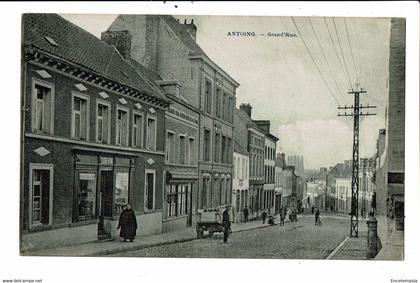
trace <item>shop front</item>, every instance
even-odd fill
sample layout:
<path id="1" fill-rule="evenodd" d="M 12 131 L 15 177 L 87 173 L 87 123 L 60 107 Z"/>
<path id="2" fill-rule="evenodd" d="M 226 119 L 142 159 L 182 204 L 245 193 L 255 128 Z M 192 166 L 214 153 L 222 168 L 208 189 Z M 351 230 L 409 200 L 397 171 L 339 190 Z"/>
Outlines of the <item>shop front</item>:
<path id="1" fill-rule="evenodd" d="M 74 177 L 73 222 L 81 222 L 96 218 L 98 222 L 97 227 L 98 239 L 114 237 L 116 233 L 113 229 L 118 218 L 124 207 L 130 200 L 130 181 L 136 155 L 107 152 L 94 152 L 78 148 L 73 148 L 74 156 Z"/>
<path id="2" fill-rule="evenodd" d="M 193 212 L 197 206 L 194 203 L 194 191 L 196 190 L 198 177 L 196 174 L 188 173 L 183 173 L 171 171 L 167 171 L 166 174 L 165 188 L 164 215 L 162 228 L 164 233 L 187 227 L 191 227 L 193 224 Z"/>

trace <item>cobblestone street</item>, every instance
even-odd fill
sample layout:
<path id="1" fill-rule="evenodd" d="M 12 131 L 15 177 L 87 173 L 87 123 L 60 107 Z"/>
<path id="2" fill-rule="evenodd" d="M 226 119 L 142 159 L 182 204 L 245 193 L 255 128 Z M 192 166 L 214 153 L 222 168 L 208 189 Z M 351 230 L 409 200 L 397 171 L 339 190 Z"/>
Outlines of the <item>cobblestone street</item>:
<path id="1" fill-rule="evenodd" d="M 208 238 L 181 243 L 143 249 L 110 255 L 116 257 L 123 257 L 127 256 L 136 257 L 191 257 L 200 258 L 204 257 L 217 258 L 271 258 L 294 259 L 325 259 L 343 239 L 347 236 L 349 228 L 349 220 L 341 216 L 330 215 L 322 217 L 322 226 L 314 226 L 314 220 L 312 215 L 307 215 L 299 218 L 298 222 L 286 223 L 285 226 L 274 226 L 234 233 L 230 236 L 228 244 L 223 244 L 222 234 L 215 234 L 212 238 Z"/>

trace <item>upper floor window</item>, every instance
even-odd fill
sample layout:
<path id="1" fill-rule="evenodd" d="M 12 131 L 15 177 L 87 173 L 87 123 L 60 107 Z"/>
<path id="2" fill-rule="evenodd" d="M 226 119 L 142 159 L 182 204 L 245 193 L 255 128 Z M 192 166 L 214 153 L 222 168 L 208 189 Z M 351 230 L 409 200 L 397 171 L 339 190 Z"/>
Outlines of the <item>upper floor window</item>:
<path id="1" fill-rule="evenodd" d="M 156 118 L 154 117 L 148 117 L 147 120 L 147 141 L 146 145 L 147 149 L 152 150 L 156 150 Z"/>
<path id="2" fill-rule="evenodd" d="M 219 133 L 215 133 L 214 150 L 214 162 L 219 162 L 220 156 L 220 135 Z"/>
<path id="3" fill-rule="evenodd" d="M 227 161 L 227 151 L 226 136 L 222 136 L 222 145 L 221 154 L 222 152 L 221 162 L 226 163 Z"/>
<path id="4" fill-rule="evenodd" d="M 189 143 L 188 150 L 189 150 L 188 155 L 189 165 L 195 165 L 196 163 L 195 145 L 195 139 L 190 137 L 189 139 Z"/>
<path id="5" fill-rule="evenodd" d="M 215 108 L 216 115 L 217 117 L 221 117 L 220 113 L 221 101 L 221 92 L 220 88 L 217 88 L 216 91 L 216 107 L 215 105 L 216 109 Z"/>
<path id="6" fill-rule="evenodd" d="M 212 113 L 212 86 L 210 81 L 206 80 L 205 87 L 205 108 L 206 112 L 211 113 Z"/>
<path id="7" fill-rule="evenodd" d="M 226 120 L 227 114 L 226 107 L 227 109 L 227 94 L 225 93 L 223 94 L 222 105 L 222 119 L 225 120 Z"/>
<path id="8" fill-rule="evenodd" d="M 111 113 L 110 115 L 111 108 L 109 103 L 102 102 L 98 102 L 96 112 L 97 110 L 96 117 L 96 141 L 100 143 L 110 143 L 110 119 Z"/>
<path id="9" fill-rule="evenodd" d="M 180 135 L 179 138 L 179 150 L 178 157 L 179 163 L 185 165 L 186 163 L 186 137 L 184 135 Z"/>
<path id="10" fill-rule="evenodd" d="M 228 116 L 228 121 L 231 123 L 233 123 L 234 111 L 234 102 L 233 97 L 229 97 L 229 101 Z"/>
<path id="11" fill-rule="evenodd" d="M 175 136 L 173 132 L 167 132 L 166 141 L 166 161 L 173 164 L 174 162 L 175 164 Z"/>
<path id="12" fill-rule="evenodd" d="M 203 156 L 205 161 L 210 161 L 210 145 L 211 143 L 210 138 L 210 134 L 211 136 L 210 130 L 207 130 L 207 128 L 204 132 L 204 149 Z"/>
<path id="13" fill-rule="evenodd" d="M 34 79 L 32 86 L 33 100 L 32 123 L 32 128 L 34 132 L 40 132 L 44 133 L 53 134 L 54 108 L 54 95 L 55 89 L 54 85 Z"/>
<path id="14" fill-rule="evenodd" d="M 88 140 L 89 130 L 89 97 L 84 95 L 80 94 L 73 93 L 72 112 L 72 138 L 83 140 Z"/>
<path id="15" fill-rule="evenodd" d="M 117 145 L 126 146 L 128 145 L 128 110 L 122 109 L 124 108 L 117 107 L 116 131 L 116 143 Z"/>
<path id="16" fill-rule="evenodd" d="M 133 122 L 132 139 L 132 143 L 133 147 L 143 147 L 143 115 L 142 115 L 139 113 L 134 112 L 133 117 Z"/>

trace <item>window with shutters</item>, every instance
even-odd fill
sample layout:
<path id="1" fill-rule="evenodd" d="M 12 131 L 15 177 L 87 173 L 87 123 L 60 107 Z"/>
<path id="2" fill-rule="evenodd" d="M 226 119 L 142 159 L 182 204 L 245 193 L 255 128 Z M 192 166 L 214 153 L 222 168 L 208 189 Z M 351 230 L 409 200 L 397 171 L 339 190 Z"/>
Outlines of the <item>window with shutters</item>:
<path id="1" fill-rule="evenodd" d="M 149 116 L 147 119 L 147 128 L 146 141 L 147 141 L 146 145 L 147 149 L 152 150 L 156 150 L 156 129 L 157 131 L 156 124 L 156 118 L 152 116 Z"/>
<path id="2" fill-rule="evenodd" d="M 30 220 L 29 225 L 30 228 L 38 226 L 47 225 L 51 225 L 52 215 L 52 199 L 53 177 L 53 165 L 49 164 L 30 164 L 30 191 L 29 216 Z"/>
<path id="3" fill-rule="evenodd" d="M 97 101 L 96 114 L 96 140 L 98 143 L 102 143 L 109 144 L 110 142 L 110 124 L 111 108 L 111 104 L 106 102 L 102 102 Z"/>
<path id="4" fill-rule="evenodd" d="M 167 131 L 166 142 L 166 162 L 173 164 L 175 163 L 175 135 L 173 132 Z"/>
<path id="5" fill-rule="evenodd" d="M 38 80 L 39 79 L 33 79 L 32 86 L 32 128 L 33 132 L 48 134 L 53 134 L 54 122 L 54 104 L 55 86 L 52 84 Z"/>
<path id="6" fill-rule="evenodd" d="M 196 156 L 195 151 L 196 153 L 195 144 L 195 139 L 191 137 L 189 138 L 188 151 L 188 155 L 189 165 L 195 165 L 196 163 Z"/>
<path id="7" fill-rule="evenodd" d="M 89 140 L 89 98 L 88 96 L 76 93 L 73 93 L 72 108 L 72 138 L 82 140 Z"/>
<path id="8" fill-rule="evenodd" d="M 129 122 L 128 117 L 129 117 L 128 113 L 128 109 L 118 106 L 117 105 L 116 130 L 116 145 L 123 146 L 128 146 L 128 128 Z"/>
<path id="9" fill-rule="evenodd" d="M 132 145 L 133 147 L 142 148 L 143 146 L 143 115 L 138 112 L 134 112 L 133 115 L 133 120 L 132 139 Z"/>
<path id="10" fill-rule="evenodd" d="M 185 165 L 186 163 L 186 139 L 185 135 L 179 135 L 179 147 L 178 156 L 179 164 Z"/>

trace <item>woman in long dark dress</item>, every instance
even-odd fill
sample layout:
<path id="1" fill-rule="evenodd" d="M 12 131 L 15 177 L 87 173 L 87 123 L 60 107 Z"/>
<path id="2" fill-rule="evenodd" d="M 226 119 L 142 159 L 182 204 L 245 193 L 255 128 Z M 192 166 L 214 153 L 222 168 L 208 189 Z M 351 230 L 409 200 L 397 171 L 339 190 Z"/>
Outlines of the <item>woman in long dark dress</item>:
<path id="1" fill-rule="evenodd" d="M 137 225 L 137 223 L 136 218 L 134 212 L 129 204 L 128 203 L 120 216 L 118 225 L 117 229 L 121 229 L 120 232 L 120 236 L 124 239 L 124 243 L 128 238 L 132 243 L 136 235 Z"/>

